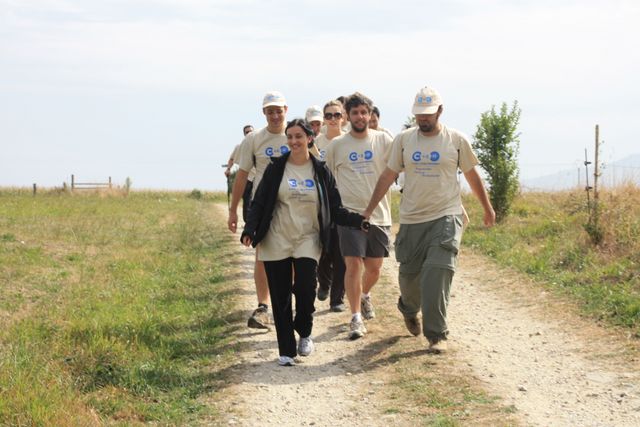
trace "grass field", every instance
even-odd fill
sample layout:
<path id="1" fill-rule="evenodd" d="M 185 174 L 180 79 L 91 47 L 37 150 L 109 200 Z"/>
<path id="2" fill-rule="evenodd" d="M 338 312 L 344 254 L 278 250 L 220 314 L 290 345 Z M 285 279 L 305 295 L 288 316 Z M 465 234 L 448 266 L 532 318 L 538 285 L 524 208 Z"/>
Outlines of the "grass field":
<path id="1" fill-rule="evenodd" d="M 471 195 L 465 198 L 465 204 L 473 221 L 464 236 L 464 244 L 490 256 L 503 265 L 511 267 L 528 274 L 543 285 L 574 298 L 587 314 L 599 320 L 628 328 L 635 337 L 640 337 L 640 189 L 632 185 L 601 191 L 601 224 L 604 235 L 604 242 L 599 247 L 592 244 L 584 227 L 588 222 L 586 193 L 582 191 L 547 193 L 524 193 L 516 200 L 511 215 L 498 226 L 488 231 L 482 229 L 482 209 Z"/>
<path id="2" fill-rule="evenodd" d="M 223 286 L 222 264 L 214 261 L 225 256 L 222 240 L 224 223 L 216 225 L 208 194 L 202 200 L 185 193 L 158 192 L 77 196 L 52 192 L 32 197 L 26 190 L 0 190 L 0 354 L 0 425 L 94 425 L 98 423 L 129 425 L 144 422 L 181 425 L 212 410 L 198 403 L 199 398 L 214 391 L 215 379 L 206 369 L 229 353 L 227 321 L 231 302 Z M 214 197 L 222 202 L 224 194 Z"/>

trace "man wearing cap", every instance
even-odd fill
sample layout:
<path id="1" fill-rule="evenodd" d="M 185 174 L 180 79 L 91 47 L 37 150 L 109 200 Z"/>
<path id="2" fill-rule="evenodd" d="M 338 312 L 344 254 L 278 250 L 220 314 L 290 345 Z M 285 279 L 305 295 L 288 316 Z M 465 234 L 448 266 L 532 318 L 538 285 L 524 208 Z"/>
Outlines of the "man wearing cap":
<path id="1" fill-rule="evenodd" d="M 267 93 L 263 99 L 262 109 L 267 121 L 267 126 L 257 131 L 248 134 L 241 144 L 239 156 L 240 160 L 239 166 L 232 192 L 232 197 L 229 210 L 228 227 L 235 234 L 238 223 L 237 208 L 245 188 L 250 171 L 255 167 L 255 172 L 252 199 L 265 170 L 270 161 L 271 157 L 278 157 L 288 152 L 287 140 L 284 131 L 286 125 L 285 121 L 287 109 L 286 100 L 280 92 L 273 91 Z M 248 326 L 253 328 L 268 329 L 269 318 L 268 313 L 269 293 L 266 274 L 263 262 L 257 260 L 256 254 L 254 273 L 258 304 L 248 321 Z"/>
<path id="2" fill-rule="evenodd" d="M 375 131 L 369 132 L 368 128 L 373 102 L 367 97 L 357 92 L 347 98 L 344 105 L 351 124 L 350 132 L 336 138 L 328 145 L 326 153 L 326 162 L 334 174 L 343 204 L 349 210 L 360 212 L 366 207 L 380 174 L 384 171 L 392 140 L 387 134 Z M 370 212 L 369 220 L 371 227 L 368 232 L 338 225 L 339 242 L 346 268 L 344 284 L 352 315 L 349 330 L 349 338 L 353 340 L 364 336 L 367 331 L 362 318 L 371 319 L 375 317 L 374 309 L 369 293 L 379 278 L 383 258 L 389 256 L 389 235 L 391 224 L 391 213 L 388 198 L 383 193 Z"/>
<path id="3" fill-rule="evenodd" d="M 309 124 L 314 133 L 314 137 L 318 137 L 323 123 L 323 112 L 320 106 L 316 105 L 313 105 L 307 109 L 305 115 L 305 119 Z"/>
<path id="4" fill-rule="evenodd" d="M 451 285 L 456 266 L 457 258 L 463 227 L 463 213 L 458 176 L 458 168 L 462 171 L 472 191 L 484 208 L 484 225 L 491 228 L 495 223 L 495 215 L 480 175 L 475 167 L 478 163 L 467 136 L 442 124 L 439 119 L 443 111 L 442 99 L 437 91 L 430 87 L 423 87 L 416 95 L 412 111 L 416 119 L 417 126 L 404 131 L 394 139 L 387 166 L 378 181 L 368 206 L 362 214 L 367 218 L 401 171 L 405 171 L 405 183 L 400 208 L 400 227 L 395 242 L 396 259 L 400 263 L 399 276 L 400 297 L 397 306 L 403 315 L 406 327 L 415 337 L 422 332 L 429 342 L 429 351 L 435 353 L 445 352 L 448 332 L 446 317 Z M 418 319 L 418 314 L 422 310 L 422 325 Z"/>

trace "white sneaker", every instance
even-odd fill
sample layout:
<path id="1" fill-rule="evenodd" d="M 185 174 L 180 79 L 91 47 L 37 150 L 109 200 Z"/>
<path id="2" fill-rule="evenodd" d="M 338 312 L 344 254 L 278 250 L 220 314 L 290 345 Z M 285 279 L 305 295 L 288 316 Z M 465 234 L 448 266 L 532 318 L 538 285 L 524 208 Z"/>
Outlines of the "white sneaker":
<path id="1" fill-rule="evenodd" d="M 313 352 L 314 348 L 314 344 L 311 337 L 309 336 L 310 337 L 300 338 L 298 345 L 298 354 L 301 356 L 307 356 L 311 354 Z"/>
<path id="2" fill-rule="evenodd" d="M 286 356 L 279 356 L 278 363 L 278 365 L 283 366 L 295 366 L 295 362 L 293 358 Z"/>
<path id="3" fill-rule="evenodd" d="M 365 326 L 362 320 L 358 320 L 352 319 L 350 326 L 349 338 L 350 340 L 354 340 L 363 337 L 367 331 Z"/>

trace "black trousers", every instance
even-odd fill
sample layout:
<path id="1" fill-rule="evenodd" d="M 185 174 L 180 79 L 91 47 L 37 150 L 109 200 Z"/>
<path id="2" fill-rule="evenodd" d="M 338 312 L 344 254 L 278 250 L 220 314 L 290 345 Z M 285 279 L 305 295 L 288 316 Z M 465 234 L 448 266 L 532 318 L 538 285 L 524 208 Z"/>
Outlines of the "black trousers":
<path id="1" fill-rule="evenodd" d="M 313 314 L 315 310 L 314 303 L 316 295 L 316 284 L 317 262 L 310 258 L 290 258 L 281 260 L 264 262 L 268 282 L 280 356 L 296 357 L 297 353 L 296 341 L 294 331 L 297 331 L 301 338 L 311 336 L 313 321 Z M 292 295 L 295 295 L 295 319 L 292 310 Z"/>
<path id="2" fill-rule="evenodd" d="M 341 304 L 344 302 L 345 289 L 344 284 L 344 277 L 346 269 L 343 258 L 340 251 L 339 240 L 335 225 L 331 230 L 331 234 L 330 247 L 328 251 L 323 251 L 323 255 L 320 259 L 318 267 L 318 277 L 319 287 L 326 290 L 330 290 L 330 305 L 333 306 Z"/>

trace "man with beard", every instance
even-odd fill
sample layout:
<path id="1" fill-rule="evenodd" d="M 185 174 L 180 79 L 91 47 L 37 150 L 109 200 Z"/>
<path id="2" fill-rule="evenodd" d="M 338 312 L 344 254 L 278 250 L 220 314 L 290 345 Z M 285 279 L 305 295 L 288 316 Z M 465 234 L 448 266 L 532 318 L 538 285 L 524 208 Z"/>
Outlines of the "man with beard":
<path id="1" fill-rule="evenodd" d="M 380 177 L 363 216 L 368 217 L 374 210 L 400 172 L 405 171 L 405 183 L 400 208 L 400 227 L 395 242 L 395 255 L 399 264 L 399 285 L 401 295 L 398 302 L 398 308 L 403 315 L 406 327 L 416 337 L 422 332 L 429 342 L 429 352 L 440 353 L 447 349 L 446 343 L 448 332 L 446 317 L 451 285 L 457 262 L 457 257 L 463 229 L 463 216 L 458 169 L 462 171 L 472 191 L 484 208 L 484 225 L 491 228 L 495 223 L 495 214 L 480 176 L 475 166 L 479 163 L 465 134 L 443 125 L 439 120 L 443 110 L 442 99 L 437 91 L 430 87 L 423 87 L 415 97 L 412 112 L 415 116 L 417 126 L 404 131 L 394 139 L 386 169 Z M 418 319 L 418 311 L 422 311 L 422 325 Z"/>
<path id="2" fill-rule="evenodd" d="M 325 159 L 335 177 L 344 207 L 355 212 L 362 212 L 366 207 L 380 174 L 384 171 L 392 138 L 381 132 L 369 132 L 368 127 L 373 104 L 369 98 L 357 92 L 345 99 L 344 106 L 351 125 L 350 131 L 342 136 L 335 138 L 327 148 Z M 341 252 L 344 258 L 346 268 L 345 277 L 345 288 L 352 315 L 348 337 L 353 340 L 364 336 L 366 330 L 363 319 L 374 319 L 375 314 L 369 293 L 379 277 L 383 259 L 389 255 L 389 235 L 391 224 L 391 215 L 388 198 L 383 194 L 371 211 L 369 221 L 371 226 L 368 232 L 344 226 L 337 226 Z"/>
<path id="3" fill-rule="evenodd" d="M 265 170 L 272 157 L 278 157 L 289 151 L 286 137 L 284 133 L 287 108 L 286 100 L 280 91 L 269 92 L 264 96 L 262 109 L 267 121 L 267 126 L 257 131 L 249 133 L 241 144 L 239 157 L 240 161 L 233 188 L 228 220 L 228 227 L 231 232 L 236 233 L 238 220 L 237 209 L 239 202 L 247 184 L 249 174 L 255 167 L 255 176 L 253 182 L 253 197 Z M 259 246 L 256 250 L 256 258 L 254 270 L 254 278 L 258 302 L 258 306 L 247 321 L 250 328 L 268 329 L 267 324 L 271 322 L 268 313 L 269 292 L 266 274 L 263 261 L 258 261 L 257 253 Z"/>

